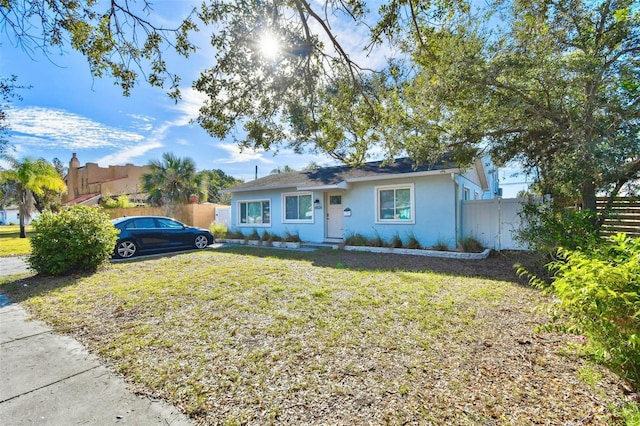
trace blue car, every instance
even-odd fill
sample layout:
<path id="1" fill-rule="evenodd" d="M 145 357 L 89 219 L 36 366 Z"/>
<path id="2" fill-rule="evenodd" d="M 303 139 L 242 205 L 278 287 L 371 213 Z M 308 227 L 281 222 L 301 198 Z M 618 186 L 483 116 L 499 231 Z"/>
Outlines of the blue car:
<path id="1" fill-rule="evenodd" d="M 203 249 L 214 243 L 214 237 L 209 230 L 189 226 L 168 217 L 146 216 L 134 216 L 130 217 L 123 217 L 111 220 L 113 224 L 120 232 L 113 255 L 118 258 L 129 258 L 141 253 L 176 250 L 194 248 Z"/>

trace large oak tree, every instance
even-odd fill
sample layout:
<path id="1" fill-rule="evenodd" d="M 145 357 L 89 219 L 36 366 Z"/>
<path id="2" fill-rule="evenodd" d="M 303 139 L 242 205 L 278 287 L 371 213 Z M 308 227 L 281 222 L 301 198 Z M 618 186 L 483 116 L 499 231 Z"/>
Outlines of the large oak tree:
<path id="1" fill-rule="evenodd" d="M 318 150 L 355 165 L 372 156 L 410 155 L 418 162 L 450 150 L 462 165 L 476 155 L 488 152 L 499 164 L 518 159 L 536 178 L 540 192 L 571 197 L 587 209 L 594 209 L 596 193 L 614 195 L 640 177 L 640 144 L 638 140 L 640 73 L 639 10 L 632 0 L 499 0 L 482 12 L 465 0 L 389 0 L 370 8 L 366 0 L 311 2 L 307 0 L 208 0 L 174 29 L 160 28 L 145 18 L 146 1 L 77 2 L 18 0 L 0 2 L 5 25 L 15 29 L 19 39 L 24 40 L 20 17 L 34 11 L 31 21 L 41 21 L 42 35 L 34 45 L 43 49 L 61 44 L 66 33 L 72 47 L 86 54 L 94 75 L 111 74 L 128 95 L 140 69 L 152 85 L 168 84 L 175 99 L 179 78 L 170 72 L 163 56 L 163 46 L 171 45 L 184 56 L 196 49 L 187 36 L 197 27 L 210 33 L 214 59 L 193 86 L 208 96 L 197 121 L 215 138 L 233 138 L 243 148 Z M 366 28 L 369 39 L 360 44 L 374 56 L 382 43 L 398 54 L 382 69 L 369 70 L 365 63 L 354 61 L 350 41 L 339 28 Z M 267 53 L 262 48 L 265 40 L 276 41 L 281 49 Z"/>

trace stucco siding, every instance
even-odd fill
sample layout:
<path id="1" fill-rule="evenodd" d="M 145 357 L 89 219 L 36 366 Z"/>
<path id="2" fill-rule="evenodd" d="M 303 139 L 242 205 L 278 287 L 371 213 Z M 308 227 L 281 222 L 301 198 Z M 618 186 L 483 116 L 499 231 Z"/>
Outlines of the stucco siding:
<path id="1" fill-rule="evenodd" d="M 294 234 L 298 234 L 303 241 L 320 242 L 324 241 L 324 221 L 323 208 L 319 209 L 312 208 L 312 217 L 310 223 L 286 223 L 283 219 L 284 215 L 283 204 L 283 193 L 291 194 L 302 193 L 306 194 L 311 192 L 312 197 L 312 201 L 316 199 L 323 200 L 322 193 L 315 191 L 297 191 L 296 188 L 288 188 L 278 192 L 270 191 L 252 191 L 233 194 L 231 206 L 231 229 L 240 231 L 245 235 L 252 233 L 254 229 L 261 235 L 264 231 L 284 237 L 286 233 Z M 240 214 L 240 202 L 259 201 L 262 200 L 268 200 L 270 204 L 269 223 L 241 223 Z"/>
<path id="2" fill-rule="evenodd" d="M 374 237 L 379 236 L 388 241 L 397 234 L 405 241 L 412 235 L 424 246 L 432 246 L 440 242 L 446 243 L 451 247 L 455 247 L 456 241 L 456 196 L 454 183 L 450 174 L 436 176 L 428 176 L 415 179 L 395 179 L 353 184 L 345 194 L 344 207 L 351 209 L 351 217 L 344 217 L 345 238 L 352 234 L 361 234 L 367 237 Z M 413 184 L 413 210 L 414 220 L 403 223 L 396 222 L 390 223 L 377 223 L 376 202 L 376 187 L 388 187 L 401 186 Z"/>

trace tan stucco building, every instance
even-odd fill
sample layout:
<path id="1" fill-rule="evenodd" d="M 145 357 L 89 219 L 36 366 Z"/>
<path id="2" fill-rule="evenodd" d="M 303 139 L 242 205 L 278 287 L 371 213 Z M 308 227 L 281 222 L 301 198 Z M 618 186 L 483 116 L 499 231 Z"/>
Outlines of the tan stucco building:
<path id="1" fill-rule="evenodd" d="M 84 167 L 73 152 L 66 178 L 67 192 L 63 199 L 63 204 L 74 204 L 97 205 L 102 197 L 127 195 L 132 202 L 144 202 L 147 195 L 141 192 L 141 186 L 140 179 L 143 174 L 150 172 L 149 166 L 130 165 L 101 167 L 96 163 L 87 163 Z"/>

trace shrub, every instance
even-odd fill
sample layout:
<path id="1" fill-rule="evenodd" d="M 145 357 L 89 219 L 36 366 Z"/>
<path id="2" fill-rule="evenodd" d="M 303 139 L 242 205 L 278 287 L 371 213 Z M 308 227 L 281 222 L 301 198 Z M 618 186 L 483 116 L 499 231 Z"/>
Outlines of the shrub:
<path id="1" fill-rule="evenodd" d="M 231 239 L 245 239 L 245 237 L 242 231 L 238 230 L 227 230 L 226 237 L 226 238 Z"/>
<path id="2" fill-rule="evenodd" d="M 597 359 L 630 383 L 637 390 L 640 386 L 640 239 L 632 239 L 623 234 L 611 238 L 611 243 L 590 251 L 559 249 L 560 259 L 549 264 L 549 268 L 554 274 L 551 286 L 547 286 L 543 280 L 534 279 L 533 283 L 544 288 L 546 292 L 558 296 L 551 306 L 555 328 L 570 332 L 585 335 L 588 339 L 589 348 Z M 568 325 L 560 323 L 565 317 Z"/>
<path id="3" fill-rule="evenodd" d="M 484 248 L 480 242 L 476 239 L 472 237 L 467 237 L 459 241 L 460 248 L 463 252 L 470 253 L 480 253 L 484 251 Z"/>
<path id="4" fill-rule="evenodd" d="M 248 240 L 253 240 L 255 241 L 260 240 L 260 235 L 259 235 L 257 230 L 255 229 L 253 229 L 251 233 L 244 237 Z"/>
<path id="5" fill-rule="evenodd" d="M 221 238 L 227 236 L 228 232 L 227 227 L 223 224 L 212 224 L 209 229 L 214 236 L 214 238 Z"/>
<path id="6" fill-rule="evenodd" d="M 565 249 L 574 250 L 578 249 L 585 250 L 601 245 L 603 241 L 594 225 L 596 219 L 595 214 L 589 211 L 579 211 L 571 209 L 554 207 L 551 203 L 529 203 L 524 205 L 521 215 L 523 226 L 516 232 L 516 239 L 530 248 L 547 256 L 554 257 L 558 248 L 562 247 Z"/>
<path id="7" fill-rule="evenodd" d="M 274 242 L 278 242 L 282 241 L 282 237 L 276 234 L 272 233 L 270 233 L 269 236 L 269 241 Z"/>
<path id="8" fill-rule="evenodd" d="M 438 240 L 436 244 L 432 247 L 432 250 L 439 251 L 448 251 L 449 249 L 449 247 L 447 243 L 441 240 Z"/>
<path id="9" fill-rule="evenodd" d="M 291 233 L 287 231 L 284 236 L 283 239 L 283 241 L 288 242 L 301 242 L 301 240 L 298 233 Z"/>
<path id="10" fill-rule="evenodd" d="M 271 237 L 269 232 L 265 230 L 261 236 L 260 235 L 259 241 L 263 242 L 272 241 L 270 237 Z"/>
<path id="11" fill-rule="evenodd" d="M 113 252 L 119 231 L 112 225 L 107 214 L 97 208 L 79 205 L 66 208 L 58 213 L 45 212 L 32 222 L 35 234 L 31 239 L 32 252 L 27 260 L 33 269 L 42 274 L 53 275 L 64 275 L 75 272 L 92 272 L 109 260 Z"/>
<path id="12" fill-rule="evenodd" d="M 422 247 L 421 245 L 414 235 L 410 235 L 405 245 L 404 244 L 404 248 L 411 249 L 421 249 Z"/>
<path id="13" fill-rule="evenodd" d="M 131 208 L 136 207 L 135 203 L 131 203 L 127 195 L 120 195 L 115 199 L 111 197 L 107 197 L 103 198 L 101 204 L 103 208 L 113 209 L 118 208 Z"/>
<path id="14" fill-rule="evenodd" d="M 376 247 L 385 247 L 386 245 L 385 241 L 378 235 L 375 236 L 375 237 L 368 239 L 366 244 L 367 246 Z"/>
<path id="15" fill-rule="evenodd" d="M 368 241 L 366 237 L 361 234 L 355 233 L 353 233 L 348 236 L 345 240 L 345 245 L 354 246 L 366 246 Z"/>
<path id="16" fill-rule="evenodd" d="M 403 242 L 399 235 L 396 233 L 390 242 L 389 245 L 391 248 L 402 248 L 403 246 Z"/>

